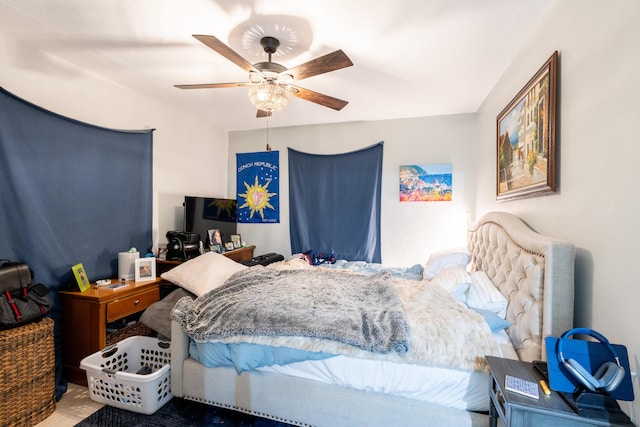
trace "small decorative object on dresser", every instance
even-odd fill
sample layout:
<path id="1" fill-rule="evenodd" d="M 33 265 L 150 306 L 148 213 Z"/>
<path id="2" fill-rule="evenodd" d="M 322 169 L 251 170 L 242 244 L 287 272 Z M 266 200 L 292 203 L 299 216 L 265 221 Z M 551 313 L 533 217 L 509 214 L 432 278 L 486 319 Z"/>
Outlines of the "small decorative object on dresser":
<path id="1" fill-rule="evenodd" d="M 221 234 L 219 229 L 211 229 L 207 231 L 209 232 L 208 233 L 210 245 L 222 245 L 222 243 Z"/>
<path id="2" fill-rule="evenodd" d="M 86 272 L 81 262 L 76 265 L 72 266 L 72 270 L 80 291 L 83 292 L 90 288 L 90 283 L 87 277 Z"/>
<path id="3" fill-rule="evenodd" d="M 156 279 L 156 261 L 155 257 L 149 257 L 147 258 L 139 258 L 135 260 L 135 281 L 138 282 L 154 280 Z"/>
<path id="4" fill-rule="evenodd" d="M 233 242 L 234 249 L 240 249 L 242 246 L 241 239 L 241 235 L 239 234 L 234 234 L 230 236 L 231 242 Z"/>

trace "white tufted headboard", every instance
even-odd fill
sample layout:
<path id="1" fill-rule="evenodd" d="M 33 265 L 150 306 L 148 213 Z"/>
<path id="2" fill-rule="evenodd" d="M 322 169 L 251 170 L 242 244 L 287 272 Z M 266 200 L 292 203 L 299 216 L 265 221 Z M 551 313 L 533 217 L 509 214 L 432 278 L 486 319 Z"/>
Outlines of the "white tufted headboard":
<path id="1" fill-rule="evenodd" d="M 558 336 L 573 327 L 575 246 L 571 243 L 539 234 L 531 229 L 518 217 L 506 212 L 490 212 L 468 229 L 468 247 L 472 255 L 471 267 L 473 271 L 484 270 L 495 285 L 509 300 L 506 319 L 513 323 L 507 330 L 520 359 L 525 361 L 546 360 L 546 351 L 544 347 L 544 338 L 549 335 Z"/>

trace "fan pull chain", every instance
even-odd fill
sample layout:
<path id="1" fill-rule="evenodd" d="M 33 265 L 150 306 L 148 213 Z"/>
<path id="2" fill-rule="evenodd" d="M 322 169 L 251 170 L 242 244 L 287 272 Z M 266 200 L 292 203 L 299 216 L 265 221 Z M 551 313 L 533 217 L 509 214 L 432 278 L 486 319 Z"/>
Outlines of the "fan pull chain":
<path id="1" fill-rule="evenodd" d="M 270 121 L 268 117 L 267 120 L 267 138 L 266 151 L 271 152 L 270 139 Z"/>

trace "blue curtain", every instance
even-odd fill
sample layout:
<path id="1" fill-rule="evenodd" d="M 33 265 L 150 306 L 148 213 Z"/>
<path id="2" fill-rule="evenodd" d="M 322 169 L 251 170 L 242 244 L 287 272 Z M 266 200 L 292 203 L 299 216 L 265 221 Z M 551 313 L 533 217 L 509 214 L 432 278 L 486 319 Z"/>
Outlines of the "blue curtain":
<path id="1" fill-rule="evenodd" d="M 380 236 L 380 220 L 383 141 L 368 148 L 348 153 L 332 155 L 321 155 L 304 153 L 288 148 L 290 208 L 290 232 L 292 253 L 301 253 L 312 250 L 328 255 L 333 254 L 337 259 L 358 260 L 381 263 Z"/>
<path id="2" fill-rule="evenodd" d="M 83 264 L 90 280 L 113 277 L 117 275 L 117 253 L 136 246 L 143 254 L 152 244 L 152 130 L 129 132 L 101 128 L 76 121 L 45 110 L 21 99 L 0 88 L 0 253 L 0 257 L 28 263 L 34 272 L 35 280 L 49 286 L 54 306 L 51 316 L 56 322 L 55 333 L 57 397 L 67 388 L 62 375 L 60 323 L 61 310 L 56 292 L 74 282 L 70 267 L 79 262 Z"/>

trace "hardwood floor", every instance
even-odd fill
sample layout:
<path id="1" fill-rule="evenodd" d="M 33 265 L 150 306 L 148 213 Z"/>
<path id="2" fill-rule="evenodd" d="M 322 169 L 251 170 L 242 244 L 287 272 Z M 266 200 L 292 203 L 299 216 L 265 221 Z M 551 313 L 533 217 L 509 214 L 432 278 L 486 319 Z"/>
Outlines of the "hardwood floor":
<path id="1" fill-rule="evenodd" d="M 73 426 L 104 406 L 103 404 L 91 400 L 87 387 L 80 386 L 69 382 L 67 391 L 63 396 L 60 401 L 56 402 L 56 408 L 54 413 L 49 417 L 34 427 L 69 427 Z"/>

